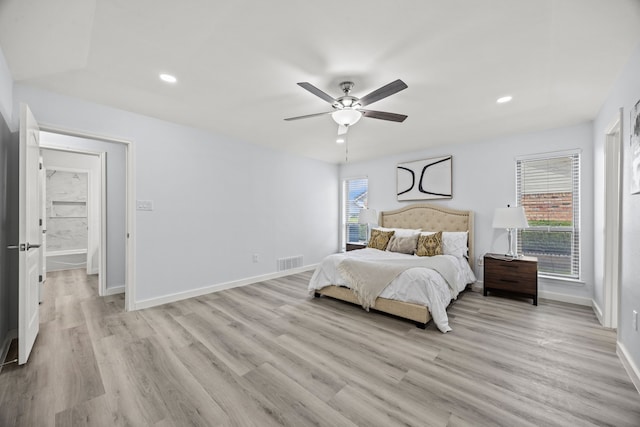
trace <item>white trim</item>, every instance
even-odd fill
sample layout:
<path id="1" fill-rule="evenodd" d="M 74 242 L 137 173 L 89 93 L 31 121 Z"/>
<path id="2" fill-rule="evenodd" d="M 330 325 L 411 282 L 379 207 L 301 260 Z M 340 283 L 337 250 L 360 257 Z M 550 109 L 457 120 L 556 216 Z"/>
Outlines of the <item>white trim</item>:
<path id="1" fill-rule="evenodd" d="M 477 281 L 471 284 L 471 291 L 476 292 L 482 293 L 484 289 L 484 282 L 482 281 Z"/>
<path id="2" fill-rule="evenodd" d="M 640 371 L 630 356 L 628 351 L 624 345 L 619 341 L 617 341 L 616 346 L 616 353 L 621 361 L 624 368 L 629 376 L 637 391 L 640 393 Z"/>
<path id="3" fill-rule="evenodd" d="M 46 256 L 46 257 L 61 256 L 71 255 L 82 254 L 87 254 L 87 249 L 75 249 L 73 250 L 69 250 L 51 251 L 47 251 Z"/>
<path id="4" fill-rule="evenodd" d="M 620 271 L 621 211 L 622 193 L 622 150 L 623 146 L 622 139 L 622 110 L 621 108 L 604 135 L 604 202 L 603 216 L 604 220 L 603 257 L 603 327 L 617 329 L 619 315 L 618 311 L 619 305 Z"/>
<path id="5" fill-rule="evenodd" d="M 121 285 L 119 286 L 113 287 L 109 287 L 105 289 L 104 296 L 106 296 L 118 294 L 125 293 L 125 285 Z"/>
<path id="6" fill-rule="evenodd" d="M 136 222 L 135 201 L 136 197 L 135 182 L 135 145 L 131 142 L 126 142 L 125 148 L 126 170 L 126 191 L 127 195 L 126 206 L 126 241 L 125 254 L 126 258 L 125 293 L 125 311 L 131 311 L 135 310 L 136 301 L 135 270 L 136 272 L 135 256 Z"/>
<path id="7" fill-rule="evenodd" d="M 571 156 L 582 153 L 582 149 L 578 148 L 578 149 L 565 150 L 549 152 L 532 154 L 513 157 L 517 161 L 524 161 L 542 159 L 546 159 L 560 157 L 566 157 Z"/>
<path id="8" fill-rule="evenodd" d="M 7 356 L 11 343 L 13 339 L 17 339 L 17 329 L 13 329 L 8 331 L 4 341 L 2 344 L 2 347 L 0 347 L 0 374 L 3 368 L 2 364 L 5 360 Z"/>
<path id="9" fill-rule="evenodd" d="M 132 142 L 130 140 L 97 134 L 92 133 L 82 130 L 78 130 L 66 128 L 61 128 L 54 125 L 49 124 L 45 123 L 40 123 L 40 130 L 42 131 L 64 135 L 97 140 L 105 142 L 110 142 L 126 144 L 130 144 Z"/>
<path id="10" fill-rule="evenodd" d="M 569 303 L 579 305 L 591 307 L 592 305 L 592 299 L 590 298 L 570 295 L 553 292 L 542 290 L 538 290 L 538 298 L 541 298 L 556 301 Z"/>
<path id="11" fill-rule="evenodd" d="M 135 146 L 133 141 L 76 130 L 67 129 L 48 124 L 41 124 L 39 130 L 54 133 L 70 136 L 97 140 L 110 143 L 117 143 L 124 144 L 125 150 L 126 176 L 126 201 L 125 205 L 126 217 L 126 231 L 127 237 L 125 245 L 125 311 L 130 311 L 135 310 L 135 297 L 136 293 L 135 272 L 135 218 Z M 107 276 L 104 262 L 101 266 L 101 272 L 100 277 Z M 103 213 L 105 208 L 106 202 L 103 205 Z M 102 184 L 107 185 L 104 179 Z M 106 257 L 106 251 L 103 251 L 104 256 Z M 106 234 L 105 239 L 101 239 L 106 243 Z M 105 260 L 101 258 L 101 263 Z M 105 173 L 104 167 L 102 172 Z M 104 218 L 106 223 L 106 215 Z"/>
<path id="12" fill-rule="evenodd" d="M 592 308 L 598 319 L 599 323 L 603 326 L 604 326 L 604 323 L 602 311 L 601 309 L 595 300 L 592 300 Z"/>
<path id="13" fill-rule="evenodd" d="M 143 309 L 170 303 L 186 299 L 200 296 L 224 290 L 274 279 L 315 269 L 319 264 L 312 264 L 307 266 L 256 276 L 250 277 L 238 280 L 221 283 L 196 289 L 138 301 L 135 304 L 135 310 Z"/>
<path id="14" fill-rule="evenodd" d="M 539 273 L 538 276 L 539 281 L 544 282 L 559 282 L 562 284 L 567 285 L 582 286 L 586 284 L 584 280 L 567 277 L 554 276 L 546 275 L 543 273 Z"/>

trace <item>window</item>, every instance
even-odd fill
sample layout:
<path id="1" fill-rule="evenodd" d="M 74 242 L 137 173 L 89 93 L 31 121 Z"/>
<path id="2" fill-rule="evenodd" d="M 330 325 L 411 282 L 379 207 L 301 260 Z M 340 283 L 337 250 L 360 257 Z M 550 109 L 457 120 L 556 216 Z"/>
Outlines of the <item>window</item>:
<path id="1" fill-rule="evenodd" d="M 579 279 L 580 271 L 580 196 L 579 188 L 580 176 L 580 160 L 578 151 L 528 159 L 516 159 L 516 178 L 518 205 L 524 208 L 530 227 L 524 230 L 518 230 L 518 248 L 523 254 L 538 257 L 538 271 L 544 275 L 574 279 Z"/>
<path id="2" fill-rule="evenodd" d="M 344 202 L 343 213 L 343 219 L 344 229 L 343 242 L 360 242 L 366 240 L 366 228 L 362 226 L 358 222 L 360 210 L 368 206 L 368 178 L 357 178 L 355 179 L 348 179 L 344 181 L 343 190 L 343 198 Z"/>

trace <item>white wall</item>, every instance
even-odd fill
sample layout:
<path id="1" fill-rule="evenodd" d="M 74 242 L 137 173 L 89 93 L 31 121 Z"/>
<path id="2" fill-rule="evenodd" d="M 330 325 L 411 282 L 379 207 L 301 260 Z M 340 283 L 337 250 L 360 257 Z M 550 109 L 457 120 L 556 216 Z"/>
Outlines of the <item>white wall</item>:
<path id="1" fill-rule="evenodd" d="M 0 113 L 11 128 L 12 122 L 13 100 L 13 86 L 14 84 L 7 62 L 0 47 Z"/>
<path id="2" fill-rule="evenodd" d="M 126 158 L 124 144 L 107 142 L 94 139 L 83 138 L 46 132 L 41 132 L 41 144 L 55 147 L 73 149 L 82 149 L 98 153 L 106 153 L 106 217 L 107 237 L 106 260 L 107 264 L 106 273 L 106 287 L 107 291 L 123 287 L 125 283 L 126 263 L 125 255 L 126 245 Z"/>
<path id="3" fill-rule="evenodd" d="M 89 185 L 87 197 L 88 218 L 87 259 L 92 261 L 89 264 L 95 267 L 91 273 L 94 274 L 98 273 L 99 250 L 100 214 L 100 194 L 101 190 L 100 175 L 100 158 L 95 155 L 90 155 L 64 151 L 47 149 L 42 149 L 41 151 L 43 158 L 44 167 L 48 169 L 64 169 L 85 170 L 88 174 L 88 185 Z M 41 142 L 46 139 L 47 133 L 42 133 L 41 138 Z M 49 265 L 47 266 L 49 272 Z"/>
<path id="4" fill-rule="evenodd" d="M 602 256 L 602 239 L 604 203 L 604 167 L 604 135 L 607 128 L 617 114 L 619 108 L 623 107 L 623 172 L 621 246 L 621 281 L 618 332 L 618 341 L 625 348 L 636 367 L 640 367 L 640 333 L 632 328 L 632 310 L 640 311 L 640 244 L 640 224 L 638 212 L 640 212 L 640 195 L 630 195 L 631 160 L 630 139 L 630 112 L 633 105 L 640 100 L 640 46 L 637 47 L 626 66 L 622 71 L 594 122 L 594 156 L 596 160 L 595 178 L 595 211 L 598 215 L 595 227 L 597 239 L 594 248 L 599 260 Z M 596 280 L 595 301 L 599 306 L 604 307 L 601 268 Z"/>
<path id="5" fill-rule="evenodd" d="M 14 89 L 14 105 L 24 102 L 28 103 L 40 123 L 84 132 L 133 141 L 135 154 L 135 199 L 154 201 L 154 210 L 150 212 L 140 211 L 136 213 L 136 301 L 144 301 L 230 281 L 271 273 L 276 270 L 276 259 L 296 255 L 303 255 L 305 264 L 313 264 L 338 249 L 338 191 L 337 166 L 284 153 L 203 131 L 59 95 L 17 84 Z M 259 254 L 259 263 L 252 263 L 252 253 Z"/>
<path id="6" fill-rule="evenodd" d="M 459 209 L 469 209 L 475 212 L 475 270 L 480 281 L 483 277 L 482 268 L 477 268 L 477 258 L 487 252 L 507 252 L 507 231 L 495 230 L 491 227 L 495 208 L 515 203 L 516 198 L 515 177 L 515 157 L 525 155 L 573 149 L 581 149 L 582 242 L 582 283 L 572 283 L 541 279 L 538 285 L 543 297 L 563 298 L 589 305 L 593 291 L 593 190 L 592 172 L 593 168 L 592 127 L 591 122 L 573 126 L 483 141 L 431 148 L 423 151 L 398 155 L 371 161 L 342 165 L 340 171 L 341 179 L 360 176 L 369 176 L 369 206 L 379 211 L 399 208 L 412 202 L 398 202 L 396 195 L 396 167 L 397 163 L 453 154 L 453 198 L 449 200 L 436 200 L 432 203 Z"/>

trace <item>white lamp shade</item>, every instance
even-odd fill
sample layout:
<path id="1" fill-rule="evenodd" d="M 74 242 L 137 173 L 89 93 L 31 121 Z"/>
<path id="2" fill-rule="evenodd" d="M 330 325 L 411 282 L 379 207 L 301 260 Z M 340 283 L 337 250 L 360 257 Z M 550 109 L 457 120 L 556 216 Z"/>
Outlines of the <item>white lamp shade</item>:
<path id="1" fill-rule="evenodd" d="M 360 211 L 358 220 L 359 224 L 377 224 L 377 213 L 375 209 L 361 209 Z"/>
<path id="2" fill-rule="evenodd" d="M 520 229 L 529 227 L 525 212 L 523 207 L 508 207 L 506 208 L 496 208 L 493 220 L 493 228 L 508 229 L 512 229 L 516 228 Z"/>
<path id="3" fill-rule="evenodd" d="M 349 108 L 345 108 L 336 111 L 331 114 L 333 119 L 337 124 L 341 125 L 350 126 L 358 122 L 362 116 L 362 112 Z"/>

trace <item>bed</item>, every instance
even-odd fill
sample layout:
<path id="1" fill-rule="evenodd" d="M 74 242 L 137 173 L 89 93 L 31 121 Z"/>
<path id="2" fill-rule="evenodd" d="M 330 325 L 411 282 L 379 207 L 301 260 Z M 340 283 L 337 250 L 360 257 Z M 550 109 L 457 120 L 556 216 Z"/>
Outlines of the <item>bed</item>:
<path id="1" fill-rule="evenodd" d="M 448 284 L 438 272 L 424 268 L 411 268 L 398 275 L 379 295 L 371 306 L 374 310 L 397 316 L 415 322 L 418 327 L 423 328 L 433 319 L 439 329 L 443 332 L 451 331 L 446 314 L 446 308 L 468 284 L 476 280 L 471 268 L 473 257 L 473 212 L 446 208 L 428 204 L 414 204 L 395 210 L 381 212 L 379 216 L 379 225 L 387 229 L 418 230 L 425 232 L 441 231 L 453 236 L 466 233 L 466 246 L 462 257 L 458 250 L 452 255 L 443 255 L 435 258 L 442 258 L 459 269 L 459 277 L 455 286 Z M 309 283 L 309 291 L 316 297 L 324 296 L 356 304 L 361 302 L 340 268 L 344 260 L 357 260 L 387 263 L 386 259 L 411 261 L 421 257 L 374 249 L 367 248 L 328 256 L 316 269 Z"/>

